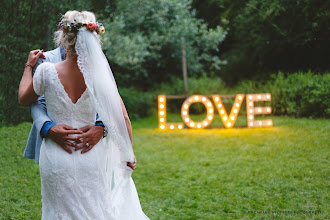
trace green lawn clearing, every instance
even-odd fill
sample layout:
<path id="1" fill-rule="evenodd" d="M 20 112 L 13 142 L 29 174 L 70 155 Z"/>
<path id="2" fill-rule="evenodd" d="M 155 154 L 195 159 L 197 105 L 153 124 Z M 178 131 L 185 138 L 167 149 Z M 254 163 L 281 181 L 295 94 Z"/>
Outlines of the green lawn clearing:
<path id="1" fill-rule="evenodd" d="M 329 137 L 330 121 L 325 119 L 301 119 L 267 116 L 273 119 L 274 127 L 270 128 L 257 128 L 251 129 L 245 128 L 192 130 L 192 129 L 164 131 L 157 129 L 157 117 L 151 117 L 133 122 L 134 148 L 138 163 L 133 176 L 140 198 L 142 208 L 150 219 L 261 219 L 326 219 L 329 214 L 329 164 L 330 141 Z M 22 158 L 31 123 L 24 123 L 17 126 L 0 128 L 1 187 L 0 192 L 0 219 L 41 219 L 41 205 L 39 167 L 34 161 Z M 171 115 L 172 121 L 178 121 L 181 116 Z M 244 124 L 244 119 L 238 119 L 238 124 Z M 265 213 L 250 213 L 254 211 L 262 211 Z M 307 213 L 313 211 L 318 213 Z"/>

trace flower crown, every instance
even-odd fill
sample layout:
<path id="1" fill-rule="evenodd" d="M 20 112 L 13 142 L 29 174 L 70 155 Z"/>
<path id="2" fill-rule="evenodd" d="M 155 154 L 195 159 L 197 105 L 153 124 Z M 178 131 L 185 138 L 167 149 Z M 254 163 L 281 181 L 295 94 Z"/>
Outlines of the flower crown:
<path id="1" fill-rule="evenodd" d="M 74 31 L 78 31 L 80 28 L 85 26 L 89 31 L 97 31 L 95 32 L 99 35 L 104 33 L 105 31 L 105 29 L 102 23 L 95 22 L 83 23 L 74 19 L 74 22 L 72 23 L 64 23 L 61 21 L 58 25 L 58 30 L 60 30 L 68 32 Z"/>

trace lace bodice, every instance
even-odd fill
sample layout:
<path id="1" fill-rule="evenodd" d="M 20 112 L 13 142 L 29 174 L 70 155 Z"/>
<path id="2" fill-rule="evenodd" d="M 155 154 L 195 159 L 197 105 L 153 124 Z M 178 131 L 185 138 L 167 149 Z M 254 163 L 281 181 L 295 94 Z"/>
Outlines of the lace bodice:
<path id="1" fill-rule="evenodd" d="M 55 64 L 46 62 L 38 66 L 33 78 L 33 88 L 37 95 L 44 94 L 46 102 L 48 115 L 54 123 L 59 124 L 66 124 L 75 128 L 79 128 L 88 125 L 92 125 L 95 123 L 96 115 L 96 111 L 91 99 L 87 88 L 75 104 L 73 103 L 64 89 L 64 87 L 61 82 L 55 67 Z"/>

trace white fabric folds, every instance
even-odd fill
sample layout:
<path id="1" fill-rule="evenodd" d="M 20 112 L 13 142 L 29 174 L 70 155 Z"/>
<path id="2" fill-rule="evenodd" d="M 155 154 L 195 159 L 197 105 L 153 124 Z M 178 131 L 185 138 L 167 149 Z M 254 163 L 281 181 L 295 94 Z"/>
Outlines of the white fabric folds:
<path id="1" fill-rule="evenodd" d="M 94 32 L 88 31 L 85 27 L 81 27 L 78 32 L 75 49 L 78 56 L 77 61 L 79 67 L 84 77 L 87 88 L 90 93 L 97 112 L 108 130 L 108 134 L 105 139 L 107 150 L 107 163 L 105 166 L 109 183 L 109 189 L 111 193 L 112 206 L 111 211 L 114 219 L 149 219 L 143 212 L 140 205 L 139 200 L 134 183 L 131 177 L 132 169 L 127 166 L 127 162 L 134 162 L 134 155 L 132 147 L 121 106 L 120 98 L 114 77 L 108 62 L 102 50 L 100 41 L 98 35 Z"/>

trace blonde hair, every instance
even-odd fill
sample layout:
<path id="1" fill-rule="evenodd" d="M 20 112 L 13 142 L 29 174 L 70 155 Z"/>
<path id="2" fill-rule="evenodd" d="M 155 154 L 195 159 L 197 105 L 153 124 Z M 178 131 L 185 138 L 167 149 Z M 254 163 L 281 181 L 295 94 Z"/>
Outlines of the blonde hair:
<path id="1" fill-rule="evenodd" d="M 70 31 L 64 32 L 63 30 L 59 30 L 54 33 L 54 39 L 56 46 L 58 46 L 62 45 L 68 53 L 68 51 L 70 51 L 75 53 L 75 47 L 77 36 L 77 31 Z M 80 12 L 75 10 L 72 11 L 67 11 L 63 17 L 61 21 L 63 23 L 74 23 L 76 19 L 77 20 L 83 23 L 96 22 L 96 19 L 94 13 L 88 11 L 84 11 Z"/>

